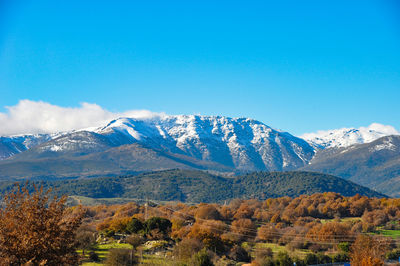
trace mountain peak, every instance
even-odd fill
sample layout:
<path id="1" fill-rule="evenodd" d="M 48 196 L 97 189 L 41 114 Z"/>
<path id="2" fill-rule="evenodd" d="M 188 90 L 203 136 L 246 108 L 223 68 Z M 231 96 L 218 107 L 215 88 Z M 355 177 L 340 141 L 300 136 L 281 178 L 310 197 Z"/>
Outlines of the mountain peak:
<path id="1" fill-rule="evenodd" d="M 246 118 L 233 118 L 221 116 L 181 115 L 166 115 L 149 119 L 120 118 L 112 121 L 106 126 L 94 131 L 99 134 L 120 139 L 123 135 L 132 142 L 137 142 L 152 148 L 160 150 L 166 150 L 203 160 L 216 162 L 242 170 L 262 170 L 269 169 L 274 170 L 291 169 L 307 163 L 314 154 L 313 148 L 306 142 L 288 133 L 277 131 L 257 120 Z"/>
<path id="2" fill-rule="evenodd" d="M 393 126 L 387 125 L 383 125 L 378 123 L 374 123 L 367 127 L 353 128 L 345 128 L 330 130 L 323 131 L 319 131 L 315 133 L 307 133 L 299 136 L 307 141 L 315 147 L 320 148 L 330 148 L 347 147 L 356 144 L 370 143 L 371 142 L 382 137 L 392 135 L 400 135 L 400 132 L 396 130 Z"/>

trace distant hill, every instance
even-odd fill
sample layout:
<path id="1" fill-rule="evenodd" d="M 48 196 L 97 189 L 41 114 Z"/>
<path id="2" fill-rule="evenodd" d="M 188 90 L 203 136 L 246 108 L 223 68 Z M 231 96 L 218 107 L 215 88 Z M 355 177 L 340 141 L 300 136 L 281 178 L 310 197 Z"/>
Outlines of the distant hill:
<path id="1" fill-rule="evenodd" d="M 311 163 L 302 169 L 308 171 L 315 171 L 330 174 L 344 178 L 365 186 L 369 187 L 394 197 L 400 197 L 400 136 L 386 136 L 369 143 L 354 145 L 344 148 L 320 150 L 312 160 Z"/>
<path id="2" fill-rule="evenodd" d="M 52 188 L 59 194 L 82 196 L 93 198 L 132 198 L 143 199 L 147 198 L 155 200 L 191 202 L 220 202 L 236 198 L 248 199 L 253 198 L 261 200 L 272 197 L 290 196 L 294 197 L 299 195 L 326 192 L 336 192 L 346 196 L 352 196 L 356 194 L 365 195 L 371 197 L 383 197 L 384 195 L 346 180 L 329 175 L 309 172 L 256 172 L 232 178 L 214 175 L 203 171 L 187 170 L 169 170 L 163 171 L 146 173 L 133 176 L 94 178 L 68 180 L 42 181 L 45 188 Z M 10 182 L 0 184 L 3 191 L 9 190 L 12 186 Z"/>

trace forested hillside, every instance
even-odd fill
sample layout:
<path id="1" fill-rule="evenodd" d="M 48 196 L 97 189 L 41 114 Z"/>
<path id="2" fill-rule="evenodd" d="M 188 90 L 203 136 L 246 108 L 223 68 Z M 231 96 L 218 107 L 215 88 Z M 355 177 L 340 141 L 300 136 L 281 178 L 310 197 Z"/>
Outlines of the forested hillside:
<path id="1" fill-rule="evenodd" d="M 262 199 L 286 196 L 298 196 L 304 194 L 309 194 L 327 192 L 336 192 L 346 196 L 351 196 L 358 194 L 373 197 L 382 197 L 383 195 L 349 181 L 329 175 L 309 172 L 256 172 L 241 176 L 233 177 L 222 177 L 202 171 L 186 170 L 168 170 L 164 171 L 146 173 L 134 176 L 108 177 L 100 178 L 48 181 L 41 181 L 45 189 L 50 187 L 59 195 L 65 194 L 95 198 L 124 198 L 149 199 L 167 201 L 196 202 L 221 202 L 235 198 L 250 199 Z M 11 190 L 12 182 L 3 182 L 1 186 L 3 191 Z"/>

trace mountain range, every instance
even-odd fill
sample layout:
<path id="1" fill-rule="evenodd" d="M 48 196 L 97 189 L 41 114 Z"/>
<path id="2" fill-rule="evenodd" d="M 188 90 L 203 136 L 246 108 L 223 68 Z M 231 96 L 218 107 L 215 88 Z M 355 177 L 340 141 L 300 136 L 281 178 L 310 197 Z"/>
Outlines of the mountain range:
<path id="1" fill-rule="evenodd" d="M 185 115 L 169 116 L 165 115 L 146 119 L 122 118 L 111 121 L 102 127 L 51 134 L 8 136 L 0 137 L 0 179 L 11 180 L 23 178 L 46 179 L 111 176 L 177 168 L 182 169 L 194 169 L 236 174 L 254 171 L 287 171 L 299 169 L 332 174 L 362 184 L 393 196 L 400 196 L 400 187 L 396 187 L 396 182 L 400 177 L 399 133 L 391 127 L 374 124 L 367 128 L 350 128 L 306 134 L 300 137 L 270 127 L 256 120 L 245 118 L 233 118 L 218 116 Z"/>

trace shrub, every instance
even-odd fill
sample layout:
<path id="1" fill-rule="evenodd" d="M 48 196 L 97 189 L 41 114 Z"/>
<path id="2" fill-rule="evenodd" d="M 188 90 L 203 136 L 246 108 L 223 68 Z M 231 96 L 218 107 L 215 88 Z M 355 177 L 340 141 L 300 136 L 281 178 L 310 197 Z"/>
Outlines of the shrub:
<path id="1" fill-rule="evenodd" d="M 394 250 L 393 250 L 389 252 L 386 254 L 386 258 L 392 260 L 398 260 L 400 257 L 400 249 L 396 249 Z"/>
<path id="2" fill-rule="evenodd" d="M 305 258 L 304 261 L 306 265 L 318 264 L 318 258 L 316 254 L 312 253 L 308 253 Z"/>
<path id="3" fill-rule="evenodd" d="M 297 257 L 296 257 L 292 259 L 293 261 L 293 265 L 295 264 L 297 266 L 306 266 L 308 265 L 304 262 L 305 261 Z"/>
<path id="4" fill-rule="evenodd" d="M 318 252 L 324 250 L 324 247 L 322 245 L 318 244 L 312 244 L 311 246 L 310 244 L 309 250 L 311 250 L 313 252 Z"/>
<path id="5" fill-rule="evenodd" d="M 332 263 L 332 258 L 329 256 L 322 253 L 318 253 L 317 256 L 319 265 L 320 264 L 325 264 Z"/>
<path id="6" fill-rule="evenodd" d="M 157 230 L 164 234 L 166 234 L 171 230 L 172 224 L 169 220 L 164 218 L 158 217 L 153 217 L 145 221 L 144 225 L 144 229 L 147 234 L 154 230 Z"/>
<path id="7" fill-rule="evenodd" d="M 242 247 L 237 245 L 236 245 L 230 250 L 229 254 L 229 258 L 230 258 L 235 261 L 240 262 L 249 262 L 251 261 L 251 257 L 247 251 Z"/>
<path id="8" fill-rule="evenodd" d="M 126 238 L 126 242 L 131 245 L 134 250 L 144 242 L 144 238 L 142 236 L 135 234 L 133 234 L 131 235 Z"/>
<path id="9" fill-rule="evenodd" d="M 332 259 L 334 263 L 335 262 L 346 262 L 350 261 L 350 257 L 347 254 L 343 253 L 337 253 L 339 254 L 335 254 Z"/>
<path id="10" fill-rule="evenodd" d="M 287 252 L 279 252 L 277 255 L 276 260 L 276 264 L 282 266 L 288 266 L 293 264 L 293 262 L 291 258 L 289 256 Z"/>
<path id="11" fill-rule="evenodd" d="M 191 260 L 189 265 L 196 266 L 213 266 L 214 264 L 212 263 L 211 256 L 207 250 L 206 249 L 202 249 L 202 250 L 195 254 L 193 256 Z"/>
<path id="12" fill-rule="evenodd" d="M 263 258 L 257 259 L 256 262 L 257 264 L 255 265 L 264 266 L 274 266 L 276 265 L 272 257 L 265 257 Z"/>
<path id="13" fill-rule="evenodd" d="M 348 242 L 342 242 L 340 243 L 339 243 L 337 247 L 338 247 L 339 250 L 346 253 L 350 251 L 350 243 Z"/>
<path id="14" fill-rule="evenodd" d="M 132 218 L 128 223 L 126 226 L 126 231 L 130 233 L 137 233 L 142 230 L 144 229 L 143 223 L 138 219 L 136 218 Z"/>
<path id="15" fill-rule="evenodd" d="M 257 248 L 255 252 L 255 254 L 256 260 L 260 260 L 261 261 L 265 259 L 266 257 L 270 257 L 272 258 L 273 256 L 273 252 L 271 248 Z"/>
<path id="16" fill-rule="evenodd" d="M 89 254 L 89 259 L 94 262 L 98 262 L 99 261 L 99 257 L 97 253 L 94 251 L 90 251 Z"/>
<path id="17" fill-rule="evenodd" d="M 124 266 L 137 265 L 138 263 L 138 259 L 134 255 L 132 250 L 128 249 L 110 249 L 105 264 L 111 266 Z"/>

